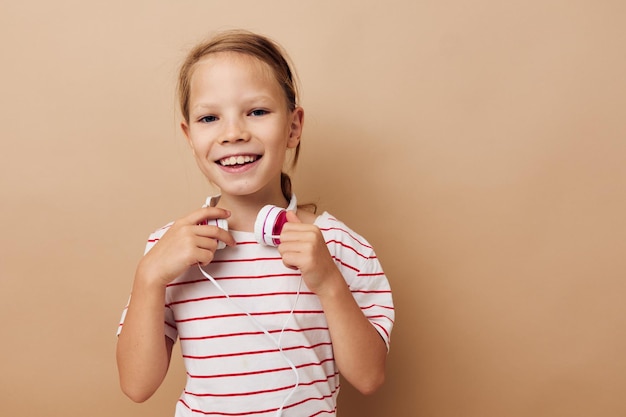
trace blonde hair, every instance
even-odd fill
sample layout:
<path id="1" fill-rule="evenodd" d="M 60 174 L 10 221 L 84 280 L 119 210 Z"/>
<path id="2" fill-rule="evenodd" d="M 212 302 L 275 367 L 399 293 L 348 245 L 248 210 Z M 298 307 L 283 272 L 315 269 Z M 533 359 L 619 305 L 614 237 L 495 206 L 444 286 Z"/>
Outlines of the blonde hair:
<path id="1" fill-rule="evenodd" d="M 189 112 L 190 84 L 195 64 L 208 55 L 220 52 L 234 52 L 249 55 L 268 65 L 273 75 L 284 93 L 288 110 L 292 111 L 297 107 L 298 99 L 298 91 L 294 73 L 287 59 L 287 55 L 281 47 L 267 37 L 243 30 L 236 30 L 222 32 L 196 46 L 189 52 L 180 69 L 178 81 L 178 97 L 180 109 L 185 122 L 189 123 Z M 281 172 L 281 188 L 283 194 L 288 201 L 292 194 L 291 179 L 287 173 Z M 297 144 L 290 168 L 295 168 L 300 152 L 300 143 Z"/>

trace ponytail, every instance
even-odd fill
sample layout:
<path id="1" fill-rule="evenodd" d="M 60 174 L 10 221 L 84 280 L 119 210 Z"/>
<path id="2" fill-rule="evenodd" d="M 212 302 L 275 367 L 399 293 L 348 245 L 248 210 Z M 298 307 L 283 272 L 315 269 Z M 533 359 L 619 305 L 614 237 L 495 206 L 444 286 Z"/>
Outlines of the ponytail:
<path id="1" fill-rule="evenodd" d="M 292 184 L 289 175 L 284 172 L 281 172 L 281 188 L 283 195 L 287 201 L 290 201 L 292 196 Z M 304 204 L 298 204 L 298 209 L 302 209 L 316 213 L 317 211 L 317 205 L 314 203 L 308 203 Z"/>
<path id="2" fill-rule="evenodd" d="M 284 172 L 281 172 L 281 188 L 283 195 L 287 201 L 290 201 L 292 196 L 292 184 L 289 175 Z"/>

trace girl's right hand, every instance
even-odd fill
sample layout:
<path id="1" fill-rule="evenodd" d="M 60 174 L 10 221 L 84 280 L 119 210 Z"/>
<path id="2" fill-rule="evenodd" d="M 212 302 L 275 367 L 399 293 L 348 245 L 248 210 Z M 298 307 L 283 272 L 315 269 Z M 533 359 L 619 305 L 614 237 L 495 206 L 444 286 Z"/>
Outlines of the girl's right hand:
<path id="1" fill-rule="evenodd" d="M 165 286 L 192 266 L 198 264 L 205 266 L 212 261 L 220 240 L 228 246 L 233 246 L 237 243 L 229 232 L 214 225 L 205 225 L 207 219 L 225 219 L 230 216 L 230 212 L 221 208 L 211 207 L 203 207 L 174 222 L 167 231 L 140 261 L 137 272 L 137 278 L 146 279 L 153 283 Z"/>

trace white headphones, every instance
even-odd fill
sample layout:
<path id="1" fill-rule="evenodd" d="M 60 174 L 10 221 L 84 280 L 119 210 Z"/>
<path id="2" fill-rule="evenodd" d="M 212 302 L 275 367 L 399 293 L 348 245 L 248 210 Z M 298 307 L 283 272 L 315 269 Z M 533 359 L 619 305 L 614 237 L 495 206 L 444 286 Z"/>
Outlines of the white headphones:
<path id="1" fill-rule="evenodd" d="M 266 205 L 260 210 L 255 221 L 254 230 L 255 240 L 260 244 L 277 247 L 280 243 L 279 237 L 283 227 L 286 222 L 286 211 L 297 211 L 297 200 L 295 194 L 292 195 L 287 209 L 272 205 Z M 214 225 L 228 231 L 228 223 L 226 219 L 210 219 L 204 223 L 208 225 Z M 220 195 L 207 197 L 204 207 L 214 207 L 219 200 Z M 217 249 L 222 249 L 226 246 L 223 242 L 219 241 Z"/>

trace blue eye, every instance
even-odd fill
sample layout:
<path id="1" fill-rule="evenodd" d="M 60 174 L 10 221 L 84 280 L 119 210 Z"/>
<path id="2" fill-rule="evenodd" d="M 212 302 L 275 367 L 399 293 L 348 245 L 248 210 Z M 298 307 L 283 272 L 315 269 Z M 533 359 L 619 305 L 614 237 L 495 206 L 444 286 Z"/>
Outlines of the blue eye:
<path id="1" fill-rule="evenodd" d="M 199 122 L 204 123 L 209 123 L 213 122 L 217 120 L 217 118 L 216 116 L 208 115 L 210 116 L 205 116 L 199 119 Z"/>
<path id="2" fill-rule="evenodd" d="M 267 110 L 260 109 L 256 109 L 252 111 L 249 113 L 253 116 L 262 116 L 269 113 Z"/>

